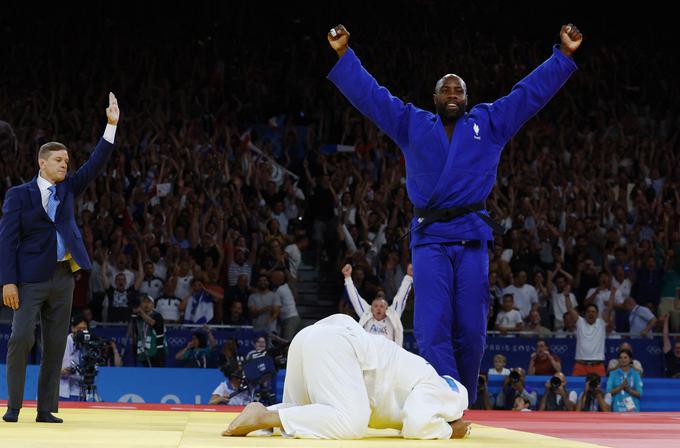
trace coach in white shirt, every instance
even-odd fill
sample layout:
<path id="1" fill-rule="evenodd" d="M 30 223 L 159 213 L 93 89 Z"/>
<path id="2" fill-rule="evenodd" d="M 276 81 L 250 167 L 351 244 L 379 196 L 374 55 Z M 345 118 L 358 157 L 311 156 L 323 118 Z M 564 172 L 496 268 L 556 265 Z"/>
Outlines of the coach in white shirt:
<path id="1" fill-rule="evenodd" d="M 602 377 L 606 376 L 605 363 L 605 342 L 607 329 L 611 321 L 612 307 L 607 307 L 604 314 L 605 319 L 598 317 L 599 311 L 596 305 L 592 304 L 586 305 L 585 318 L 579 316 L 569 301 L 567 303 L 568 313 L 570 313 L 576 321 L 576 343 L 575 362 L 572 376 L 585 376 L 592 372 Z"/>

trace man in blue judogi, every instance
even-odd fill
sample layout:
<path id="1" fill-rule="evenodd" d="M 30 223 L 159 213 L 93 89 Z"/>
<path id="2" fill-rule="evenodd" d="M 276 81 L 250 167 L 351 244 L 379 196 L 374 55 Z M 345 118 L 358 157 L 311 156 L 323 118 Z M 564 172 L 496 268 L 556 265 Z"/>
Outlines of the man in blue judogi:
<path id="1" fill-rule="evenodd" d="M 476 386 L 485 340 L 489 298 L 487 245 L 492 241 L 492 229 L 501 230 L 488 216 L 484 202 L 494 186 L 501 151 L 508 140 L 551 99 L 577 68 L 570 55 L 580 46 L 583 37 L 574 25 L 564 25 L 560 33 L 561 45 L 554 48 L 552 56 L 516 85 L 508 95 L 492 103 L 478 104 L 466 112 L 468 98 L 465 82 L 458 75 L 447 74 L 436 83 L 434 97 L 436 113 L 426 111 L 393 96 L 366 71 L 348 44 L 349 34 L 341 24 L 328 33 L 328 41 L 340 58 L 328 77 L 360 112 L 370 119 L 399 146 L 405 157 L 408 195 L 415 208 L 415 217 L 411 227 L 411 245 L 414 276 L 415 306 L 414 329 L 420 353 L 433 365 L 440 375 L 449 375 L 461 381 L 469 391 L 471 403 L 476 400 Z"/>

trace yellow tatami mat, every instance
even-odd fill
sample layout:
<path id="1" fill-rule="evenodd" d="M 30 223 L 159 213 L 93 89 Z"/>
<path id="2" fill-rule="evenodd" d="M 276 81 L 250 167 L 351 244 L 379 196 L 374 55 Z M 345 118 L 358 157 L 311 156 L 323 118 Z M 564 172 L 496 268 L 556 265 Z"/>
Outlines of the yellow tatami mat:
<path id="1" fill-rule="evenodd" d="M 0 421 L 0 446 L 4 448 L 30 447 L 71 448 L 78 446 L 119 448 L 126 447 L 184 447 L 310 447 L 424 447 L 433 448 L 447 446 L 518 448 L 537 447 L 573 448 L 598 446 L 535 434 L 473 424 L 472 437 L 462 440 L 432 441 L 416 441 L 390 437 L 388 431 L 371 433 L 382 437 L 359 440 L 338 441 L 286 439 L 279 436 L 264 437 L 229 438 L 220 436 L 221 432 L 237 414 L 233 413 L 196 411 L 186 412 L 134 410 L 80 409 L 63 409 L 57 414 L 66 421 L 62 424 L 41 424 L 34 421 L 36 412 L 34 408 L 23 408 L 19 423 L 10 424 Z"/>

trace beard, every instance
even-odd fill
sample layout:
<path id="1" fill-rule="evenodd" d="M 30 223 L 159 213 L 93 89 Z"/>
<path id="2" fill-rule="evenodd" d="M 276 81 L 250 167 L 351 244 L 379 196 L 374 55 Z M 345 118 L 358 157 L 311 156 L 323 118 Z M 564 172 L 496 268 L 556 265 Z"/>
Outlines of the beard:
<path id="1" fill-rule="evenodd" d="M 447 107 L 447 102 L 436 102 L 436 110 L 437 114 L 441 117 L 442 121 L 455 121 L 465 113 L 465 102 L 457 102 L 455 103 L 457 107 L 453 108 Z"/>

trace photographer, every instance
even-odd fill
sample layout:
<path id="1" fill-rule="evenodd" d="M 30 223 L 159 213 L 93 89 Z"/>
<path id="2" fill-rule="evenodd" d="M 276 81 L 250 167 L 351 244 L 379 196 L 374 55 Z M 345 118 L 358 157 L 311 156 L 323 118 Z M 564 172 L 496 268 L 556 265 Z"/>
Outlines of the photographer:
<path id="1" fill-rule="evenodd" d="M 604 412 L 611 412 L 611 394 L 605 394 L 600 387 L 601 379 L 597 374 L 588 374 L 585 379 L 584 392 L 580 394 L 575 411 Z"/>
<path id="2" fill-rule="evenodd" d="M 81 357 L 80 350 L 76 347 L 74 338 L 77 332 L 87 330 L 88 326 L 83 316 L 78 314 L 71 317 L 71 332 L 67 337 L 67 342 L 62 364 L 59 392 L 60 401 L 79 401 L 81 378 L 75 371 L 74 365 L 80 365 Z"/>
<path id="3" fill-rule="evenodd" d="M 71 332 L 67 337 L 66 349 L 63 357 L 59 392 L 59 396 L 62 401 L 80 401 L 85 397 L 81 395 L 84 381 L 86 386 L 93 385 L 96 374 L 96 366 L 105 365 L 119 367 L 124 364 L 114 341 L 101 340 L 89 332 L 87 320 L 83 314 L 77 313 L 71 317 Z M 82 378 L 84 370 L 86 378 Z"/>
<path id="4" fill-rule="evenodd" d="M 251 395 L 246 388 L 237 393 L 241 388 L 243 376 L 243 372 L 238 363 L 232 360 L 223 364 L 220 368 L 226 379 L 221 383 L 217 387 L 213 392 L 210 400 L 208 404 L 213 405 L 222 404 L 227 405 L 246 405 L 251 402 Z"/>
<path id="5" fill-rule="evenodd" d="M 136 364 L 149 367 L 165 367 L 166 347 L 164 335 L 165 331 L 164 320 L 160 314 L 154 310 L 154 299 L 148 295 L 142 295 L 140 304 L 133 301 L 133 307 L 130 322 L 136 343 Z"/>
<path id="6" fill-rule="evenodd" d="M 561 362 L 559 356 L 550 351 L 548 344 L 544 339 L 538 339 L 536 343 L 536 351 L 531 356 L 527 373 L 530 375 L 554 375 L 554 374 L 562 371 Z"/>
<path id="7" fill-rule="evenodd" d="M 488 382 L 486 377 L 483 373 L 478 376 L 477 393 L 477 400 L 469 406 L 469 409 L 478 410 L 489 410 L 493 409 L 490 396 L 488 390 Z"/>
<path id="8" fill-rule="evenodd" d="M 509 375 L 505 377 L 502 389 L 501 390 L 496 398 L 495 409 L 508 410 L 512 409 L 517 396 L 521 396 L 530 403 L 531 407 L 535 407 L 537 402 L 537 396 L 536 392 L 529 389 L 525 386 L 525 374 L 523 368 L 512 368 Z"/>
<path id="9" fill-rule="evenodd" d="M 566 386 L 567 382 L 563 373 L 557 372 L 551 379 L 545 383 L 545 392 L 541 400 L 539 411 L 573 411 L 575 408 L 577 399 L 577 395 L 575 391 L 571 391 L 567 392 Z"/>

